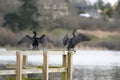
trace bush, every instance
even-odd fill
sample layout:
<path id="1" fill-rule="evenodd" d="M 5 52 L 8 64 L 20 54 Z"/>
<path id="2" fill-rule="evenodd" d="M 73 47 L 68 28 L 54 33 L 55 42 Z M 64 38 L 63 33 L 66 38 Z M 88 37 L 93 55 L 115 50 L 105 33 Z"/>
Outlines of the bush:
<path id="1" fill-rule="evenodd" d="M 110 50 L 120 50 L 120 46 L 119 48 L 120 44 L 120 42 L 118 41 L 101 41 L 97 43 L 98 46 L 105 47 L 109 49 Z"/>
<path id="2" fill-rule="evenodd" d="M 48 27 L 53 29 L 54 28 L 58 28 L 58 27 L 66 29 L 76 29 L 77 28 L 85 30 L 97 30 L 112 31 L 119 31 L 120 29 L 119 24 L 120 26 L 120 20 L 108 21 L 110 20 L 106 21 L 102 19 L 87 18 L 85 18 L 78 16 L 65 16 L 60 18 L 59 18 L 55 20 L 52 24 L 49 24 L 50 27 Z"/>
<path id="3" fill-rule="evenodd" d="M 0 28 L 0 46 L 10 45 L 11 46 L 15 45 L 17 40 L 16 35 L 10 30 L 6 28 Z"/>

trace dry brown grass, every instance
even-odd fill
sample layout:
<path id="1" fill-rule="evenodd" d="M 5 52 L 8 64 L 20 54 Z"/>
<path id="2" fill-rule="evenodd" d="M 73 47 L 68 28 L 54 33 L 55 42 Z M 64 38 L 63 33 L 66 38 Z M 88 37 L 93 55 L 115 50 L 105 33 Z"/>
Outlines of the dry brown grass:
<path id="1" fill-rule="evenodd" d="M 0 28 L 0 45 L 2 46 L 9 45 L 13 46 L 11 45 L 15 45 L 16 40 L 16 36 L 15 33 L 14 33 L 10 30 L 6 28 Z"/>
<path id="2" fill-rule="evenodd" d="M 120 32 L 116 31 L 111 32 L 109 31 L 96 30 L 91 30 L 93 31 L 88 30 L 84 30 L 78 29 L 76 33 L 77 34 L 81 33 L 86 34 L 87 34 L 98 37 L 99 38 L 104 38 L 110 36 L 120 36 Z"/>

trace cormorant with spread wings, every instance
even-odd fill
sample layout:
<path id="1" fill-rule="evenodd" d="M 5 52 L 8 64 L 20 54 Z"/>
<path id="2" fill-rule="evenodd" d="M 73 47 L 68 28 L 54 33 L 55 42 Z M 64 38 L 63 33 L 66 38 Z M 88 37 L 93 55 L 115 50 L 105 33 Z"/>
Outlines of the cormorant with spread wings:
<path id="1" fill-rule="evenodd" d="M 33 50 L 39 49 L 38 48 L 40 42 L 43 46 L 46 46 L 47 41 L 48 42 L 53 43 L 53 41 L 51 40 L 44 34 L 39 37 L 37 37 L 37 34 L 34 30 L 33 33 L 34 34 L 33 37 L 32 37 L 28 35 L 27 35 L 17 42 L 18 44 L 25 43 L 32 43 Z"/>
<path id="2" fill-rule="evenodd" d="M 69 38 L 68 35 L 65 35 L 63 39 L 63 42 L 64 46 L 67 45 L 67 50 L 69 50 L 73 49 L 74 51 L 74 47 L 79 43 L 83 41 L 90 41 L 92 39 L 80 33 L 78 34 L 80 35 L 76 35 L 75 32 L 77 30 L 74 30 L 73 33 L 73 37 Z"/>

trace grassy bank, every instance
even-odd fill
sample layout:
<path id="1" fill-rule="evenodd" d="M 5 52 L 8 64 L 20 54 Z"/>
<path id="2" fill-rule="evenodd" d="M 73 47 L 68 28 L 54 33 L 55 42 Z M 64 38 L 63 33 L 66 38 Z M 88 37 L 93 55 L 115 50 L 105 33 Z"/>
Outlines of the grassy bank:
<path id="1" fill-rule="evenodd" d="M 79 30 L 79 32 L 84 34 L 90 37 L 91 37 L 92 40 L 89 42 L 83 42 L 79 44 L 78 43 L 77 49 L 105 49 L 116 50 L 120 50 L 120 36 L 119 32 L 115 31 L 110 31 L 94 30 Z M 19 32 L 14 32 L 10 30 L 5 28 L 1 28 L 0 31 L 0 43 L 1 47 L 6 47 L 8 49 L 22 49 L 20 48 L 30 49 L 27 46 L 27 44 L 21 45 L 17 45 L 17 41 L 19 41 L 23 36 L 28 35 L 33 36 L 33 35 L 30 31 L 30 30 Z M 64 49 L 67 47 L 63 46 L 62 40 L 63 38 L 67 33 L 69 36 L 70 37 L 72 37 L 72 31 L 74 30 L 65 29 L 61 28 L 57 28 L 49 31 L 45 29 L 42 29 L 37 31 L 38 35 L 39 36 L 43 34 L 46 34 L 50 39 L 54 41 L 54 42 L 53 46 L 52 44 L 48 44 L 49 48 L 48 46 L 48 49 Z M 42 47 L 41 44 L 40 46 Z"/>

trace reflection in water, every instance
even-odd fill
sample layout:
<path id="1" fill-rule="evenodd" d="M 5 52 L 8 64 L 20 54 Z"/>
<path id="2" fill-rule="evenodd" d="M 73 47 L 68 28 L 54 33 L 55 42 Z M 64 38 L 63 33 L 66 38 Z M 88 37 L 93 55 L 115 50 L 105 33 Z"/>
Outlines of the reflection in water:
<path id="1" fill-rule="evenodd" d="M 86 66 L 81 66 L 83 65 L 79 66 L 74 66 L 73 76 L 73 80 L 120 80 L 120 66 L 88 66 L 90 65 Z M 49 76 L 50 80 L 61 80 L 61 73 L 50 73 Z"/>
<path id="2" fill-rule="evenodd" d="M 80 66 L 78 67 L 77 67 L 74 69 L 73 80 L 120 80 L 120 66 L 112 66 L 114 67 L 106 66 Z"/>

